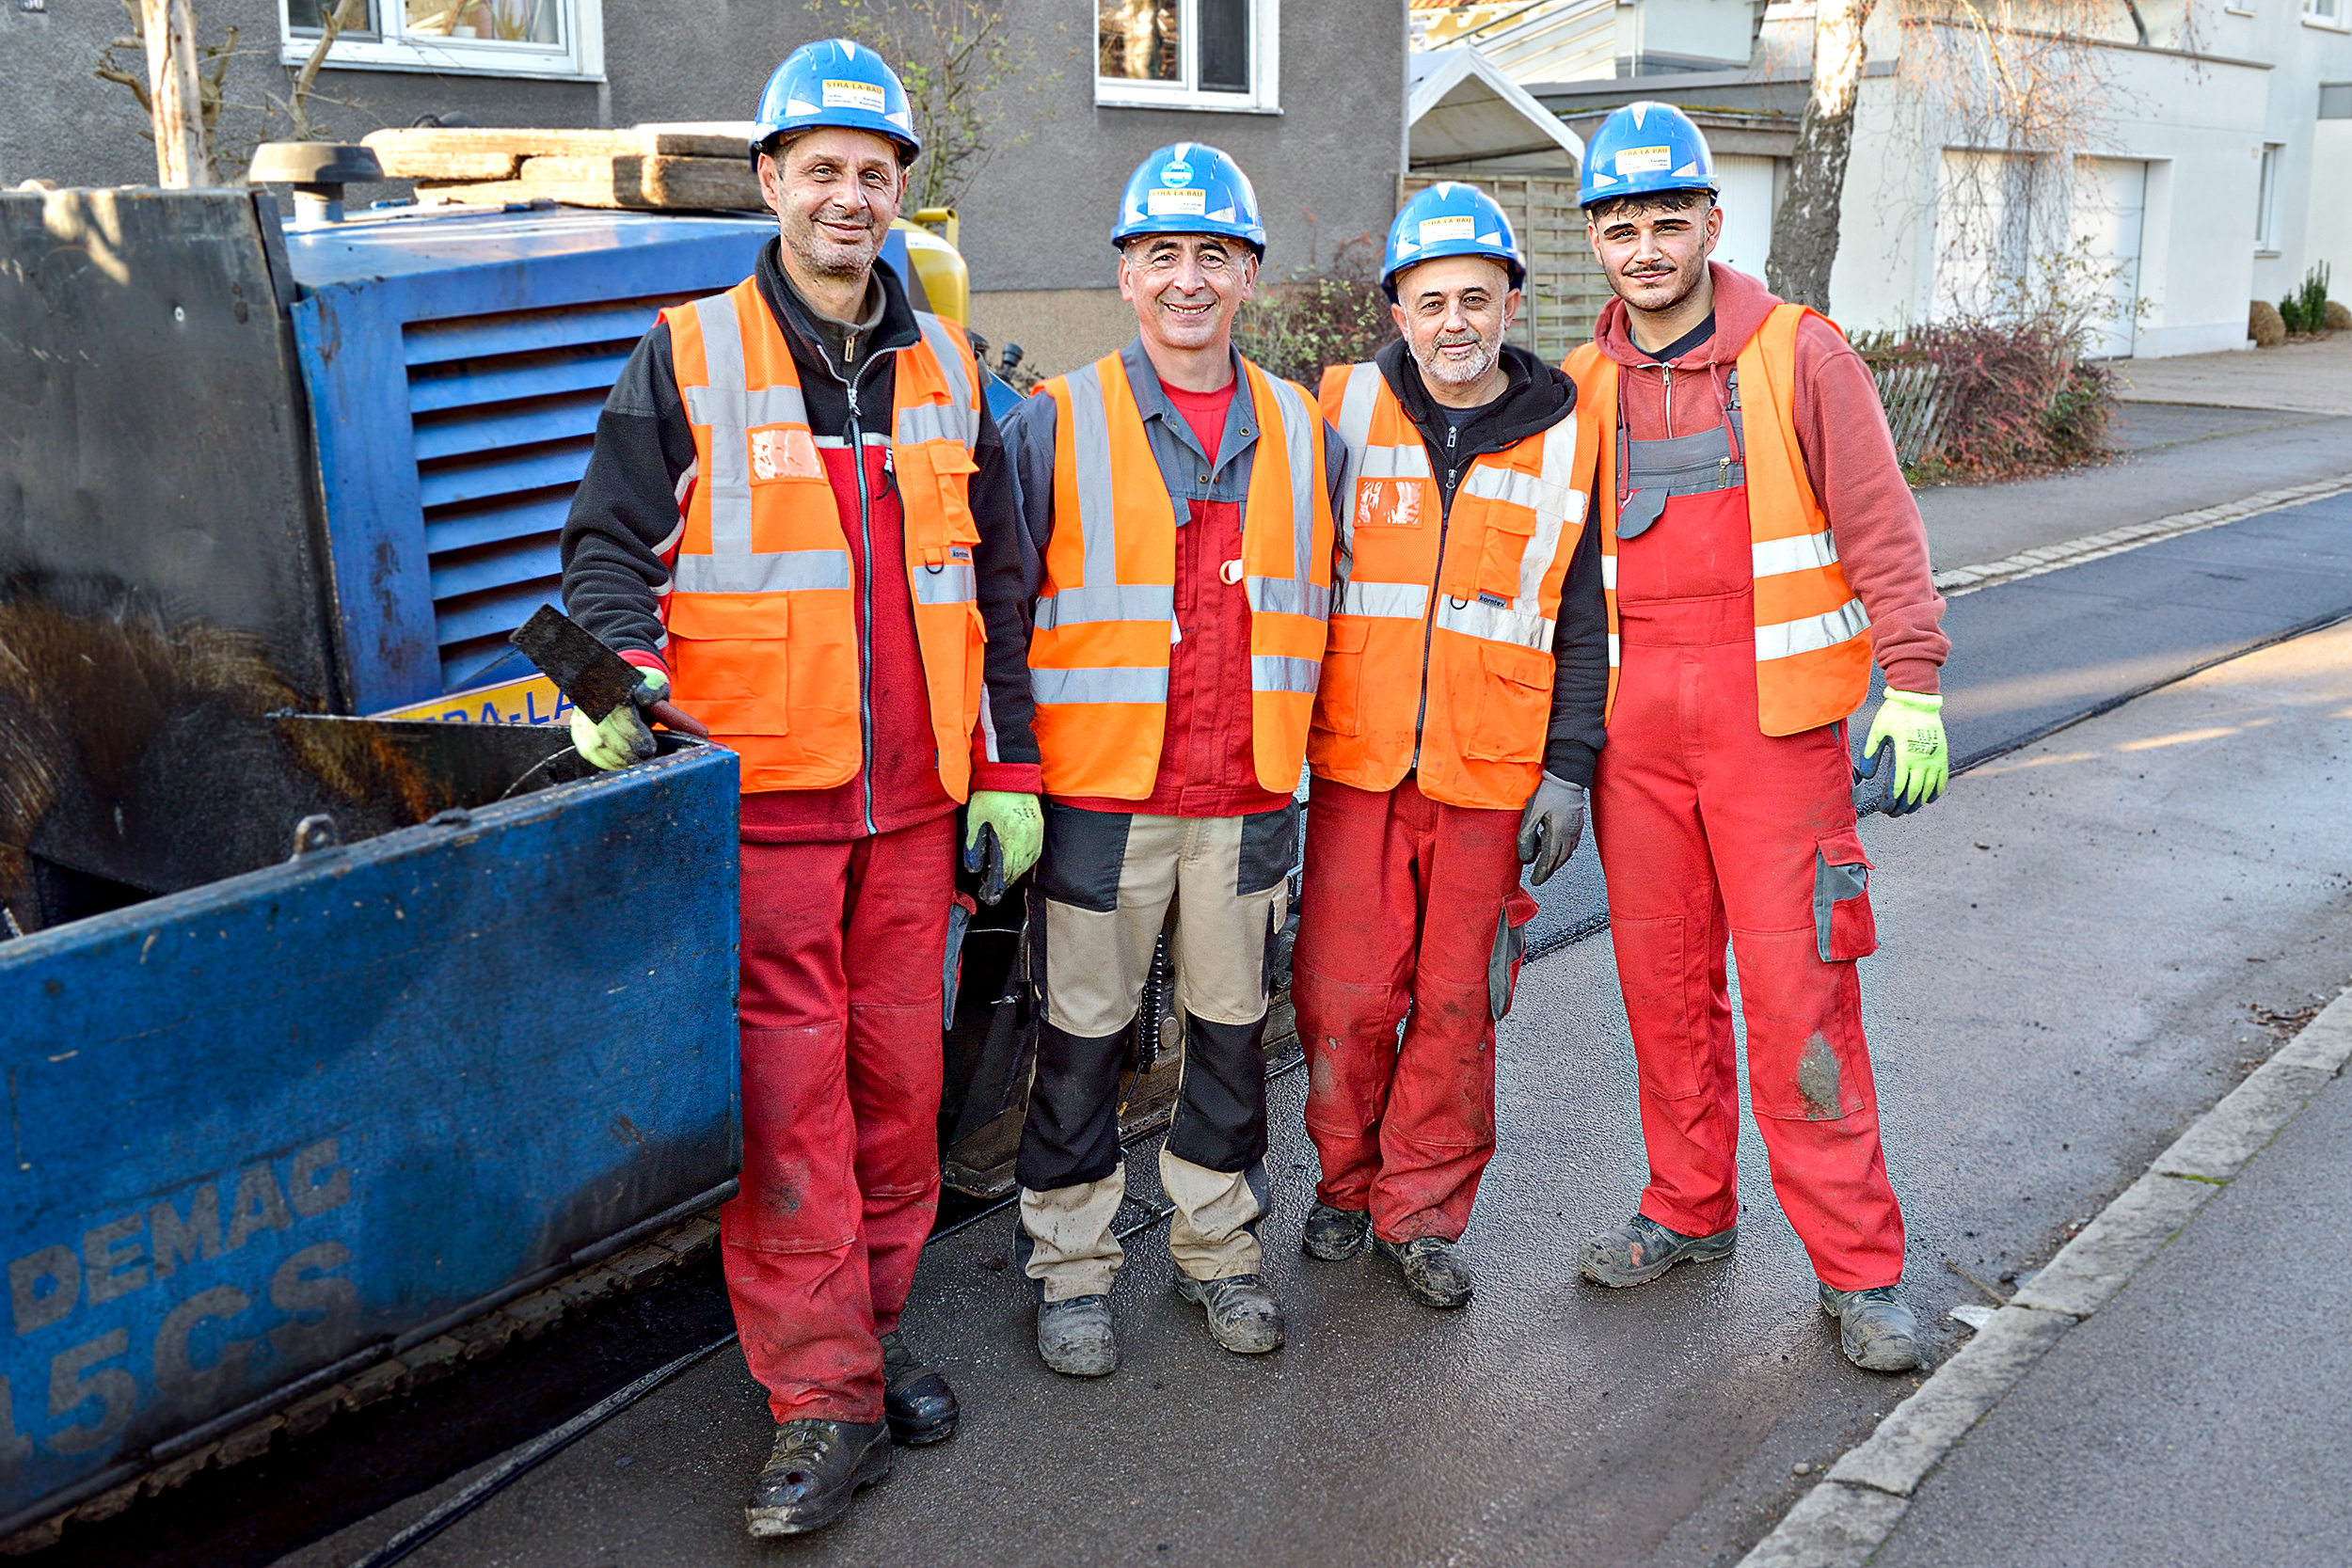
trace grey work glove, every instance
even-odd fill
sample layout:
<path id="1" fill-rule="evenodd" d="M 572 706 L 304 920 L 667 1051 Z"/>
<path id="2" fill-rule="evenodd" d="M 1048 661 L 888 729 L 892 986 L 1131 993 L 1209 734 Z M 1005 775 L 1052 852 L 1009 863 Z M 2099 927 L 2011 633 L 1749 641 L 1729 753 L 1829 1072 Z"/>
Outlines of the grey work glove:
<path id="1" fill-rule="evenodd" d="M 1516 844 L 1521 863 L 1532 863 L 1532 882 L 1541 885 L 1572 855 L 1581 836 L 1585 813 L 1586 788 L 1559 779 L 1546 772 L 1524 810 Z"/>

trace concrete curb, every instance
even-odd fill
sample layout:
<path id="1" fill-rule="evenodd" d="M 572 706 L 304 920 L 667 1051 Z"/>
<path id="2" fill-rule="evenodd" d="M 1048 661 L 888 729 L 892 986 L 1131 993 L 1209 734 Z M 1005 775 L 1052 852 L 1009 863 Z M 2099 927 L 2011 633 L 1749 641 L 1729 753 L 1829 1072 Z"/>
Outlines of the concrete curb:
<path id="1" fill-rule="evenodd" d="M 2352 1059 L 2352 987 L 2348 987 L 2248 1079 L 2191 1125 L 2133 1185 L 2107 1205 L 2042 1272 L 1859 1445 L 1843 1456 L 1741 1561 L 1739 1568 L 1861 1568 L 1897 1528 L 1917 1486 L 2068 1330 L 2104 1306 Z"/>
<path id="2" fill-rule="evenodd" d="M 2261 492 L 2232 502 L 2170 515 L 2026 551 L 1990 562 L 1935 572 L 1932 582 L 1947 598 L 2116 554 L 2265 513 L 2352 490 L 2352 473 L 2299 485 Z"/>

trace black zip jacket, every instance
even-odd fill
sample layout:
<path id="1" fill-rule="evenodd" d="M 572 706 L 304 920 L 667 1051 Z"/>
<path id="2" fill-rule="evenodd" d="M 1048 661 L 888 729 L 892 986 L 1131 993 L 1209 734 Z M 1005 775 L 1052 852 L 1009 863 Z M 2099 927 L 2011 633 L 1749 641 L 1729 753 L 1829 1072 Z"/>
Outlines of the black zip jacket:
<path id="1" fill-rule="evenodd" d="M 615 649 L 658 653 L 662 634 L 658 594 L 670 580 L 662 557 L 682 531 L 678 483 L 696 459 L 691 425 L 677 389 L 669 328 L 659 322 L 638 345 L 605 403 L 589 467 L 576 492 L 562 537 L 564 602 L 573 617 Z M 1019 490 L 995 421 L 983 404 L 968 499 L 981 536 L 975 552 L 977 597 L 988 637 L 984 673 L 1001 762 L 1033 767 L 1038 763 L 1027 664 L 1029 583 L 1036 557 L 1022 526 Z M 853 335 L 816 318 L 785 278 L 777 239 L 760 251 L 755 274 L 760 293 L 790 345 L 814 436 L 845 440 L 850 424 L 851 375 L 864 428 L 878 435 L 890 431 L 896 352 L 919 342 L 920 331 L 903 284 L 886 263 L 876 262 L 873 276 L 882 294 L 878 323 Z"/>
<path id="2" fill-rule="evenodd" d="M 1570 377 L 1517 345 L 1504 345 L 1501 361 L 1509 382 L 1504 394 L 1455 428 L 1429 393 L 1406 341 L 1400 339 L 1379 351 L 1375 362 L 1423 439 L 1441 489 L 1441 531 L 1460 481 L 1476 456 L 1502 451 L 1551 428 L 1573 410 L 1576 390 Z M 1602 592 L 1597 518 L 1588 516 L 1565 579 L 1555 628 L 1555 680 L 1543 768 L 1557 779 L 1589 787 L 1604 739 L 1609 673 L 1606 611 Z"/>

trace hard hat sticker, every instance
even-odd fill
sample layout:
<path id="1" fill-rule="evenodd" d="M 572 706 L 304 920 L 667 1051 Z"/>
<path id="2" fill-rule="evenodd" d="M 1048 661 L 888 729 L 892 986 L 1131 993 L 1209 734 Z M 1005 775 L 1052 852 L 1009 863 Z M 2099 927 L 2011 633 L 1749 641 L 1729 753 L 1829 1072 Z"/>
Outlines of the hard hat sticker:
<path id="1" fill-rule="evenodd" d="M 1673 161 L 1670 149 L 1663 146 L 1622 149 L 1615 156 L 1615 172 L 1622 177 L 1635 174 L 1666 172 L 1672 168 Z"/>
<path id="2" fill-rule="evenodd" d="M 1204 216 L 1206 212 L 1206 192 L 1199 189 L 1175 189 L 1160 188 L 1146 192 L 1146 211 L 1149 217 L 1180 216 Z"/>
<path id="3" fill-rule="evenodd" d="M 1161 175 L 1162 183 L 1168 187 L 1182 187 L 1189 184 L 1193 172 L 1188 163 L 1180 159 L 1172 161 L 1164 166 Z"/>
<path id="4" fill-rule="evenodd" d="M 884 112 L 884 91 L 879 84 L 851 80 L 826 79 L 822 84 L 823 107 L 830 109 L 843 108 L 881 115 Z"/>
<path id="5" fill-rule="evenodd" d="M 1419 243 L 1423 248 L 1441 242 L 1476 239 L 1474 215 L 1470 214 L 1448 214 L 1420 220 L 1418 227 Z"/>

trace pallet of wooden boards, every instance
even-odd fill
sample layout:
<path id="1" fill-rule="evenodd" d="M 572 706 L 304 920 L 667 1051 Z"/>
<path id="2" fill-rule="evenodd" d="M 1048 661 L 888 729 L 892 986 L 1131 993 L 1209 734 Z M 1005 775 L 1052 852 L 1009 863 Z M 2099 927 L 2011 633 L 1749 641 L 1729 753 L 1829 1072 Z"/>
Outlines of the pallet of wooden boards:
<path id="1" fill-rule="evenodd" d="M 637 210 L 762 210 L 765 204 L 746 150 L 755 127 L 746 121 L 641 125 L 622 130 L 465 127 L 383 130 L 364 137 L 389 179 L 414 180 L 419 201 L 490 204 L 546 199 L 568 205 Z"/>

